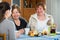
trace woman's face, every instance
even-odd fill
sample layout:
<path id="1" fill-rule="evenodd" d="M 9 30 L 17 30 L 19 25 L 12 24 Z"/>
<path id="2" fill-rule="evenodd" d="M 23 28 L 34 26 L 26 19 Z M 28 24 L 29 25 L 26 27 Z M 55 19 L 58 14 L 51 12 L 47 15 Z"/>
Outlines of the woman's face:
<path id="1" fill-rule="evenodd" d="M 44 10 L 42 6 L 39 6 L 37 9 L 37 14 L 39 15 L 43 15 L 44 14 Z"/>
<path id="2" fill-rule="evenodd" d="M 13 20 L 14 19 L 19 19 L 20 15 L 19 11 L 16 9 L 14 9 L 12 13 Z"/>
<path id="3" fill-rule="evenodd" d="M 11 10 L 6 10 L 5 14 L 5 18 L 9 18 L 11 15 Z"/>

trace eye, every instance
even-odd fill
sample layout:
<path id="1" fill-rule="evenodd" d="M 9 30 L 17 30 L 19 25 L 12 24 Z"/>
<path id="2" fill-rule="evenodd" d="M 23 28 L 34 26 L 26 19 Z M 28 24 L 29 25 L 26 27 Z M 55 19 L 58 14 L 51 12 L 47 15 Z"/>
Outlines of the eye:
<path id="1" fill-rule="evenodd" d="M 15 12 L 18 13 L 20 12 Z"/>

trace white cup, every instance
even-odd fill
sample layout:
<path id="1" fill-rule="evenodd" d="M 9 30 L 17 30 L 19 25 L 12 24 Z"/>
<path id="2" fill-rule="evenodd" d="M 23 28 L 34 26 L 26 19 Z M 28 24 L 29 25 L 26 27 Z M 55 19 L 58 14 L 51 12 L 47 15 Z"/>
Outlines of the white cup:
<path id="1" fill-rule="evenodd" d="M 27 36 L 30 30 L 30 28 L 25 28 L 25 34 L 27 34 Z"/>
<path id="2" fill-rule="evenodd" d="M 20 31 L 15 31 L 16 33 Z"/>

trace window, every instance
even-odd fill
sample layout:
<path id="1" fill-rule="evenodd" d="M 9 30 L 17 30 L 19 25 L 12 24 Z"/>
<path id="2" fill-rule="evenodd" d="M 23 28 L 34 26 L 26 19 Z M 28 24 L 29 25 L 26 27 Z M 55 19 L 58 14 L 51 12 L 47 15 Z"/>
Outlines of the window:
<path id="1" fill-rule="evenodd" d="M 13 0 L 12 3 L 13 4 L 18 4 L 16 5 L 20 6 L 20 0 Z"/>

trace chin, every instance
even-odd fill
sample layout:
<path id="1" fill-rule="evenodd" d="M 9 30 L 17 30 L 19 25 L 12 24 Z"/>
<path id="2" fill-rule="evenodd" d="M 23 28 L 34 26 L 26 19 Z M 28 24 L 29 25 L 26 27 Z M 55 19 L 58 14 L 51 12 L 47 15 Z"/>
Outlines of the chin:
<path id="1" fill-rule="evenodd" d="M 40 13 L 40 14 L 37 15 L 44 15 Z"/>
<path id="2" fill-rule="evenodd" d="M 14 18 L 16 20 L 20 18 Z"/>

